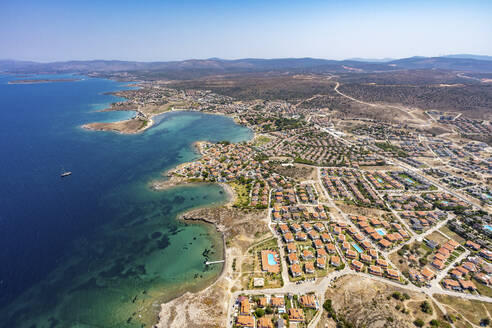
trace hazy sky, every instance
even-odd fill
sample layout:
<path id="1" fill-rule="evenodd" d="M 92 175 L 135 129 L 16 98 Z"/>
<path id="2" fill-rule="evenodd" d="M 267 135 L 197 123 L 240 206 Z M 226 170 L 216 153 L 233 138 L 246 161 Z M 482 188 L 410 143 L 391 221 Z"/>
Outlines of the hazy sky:
<path id="1" fill-rule="evenodd" d="M 385 1 L 328 1 L 300 0 L 296 1 L 256 0 L 201 1 L 107 0 L 92 1 L 66 0 L 61 1 L 49 0 L 0 0 L 0 59 L 15 59 L 45 61 L 80 59 L 111 59 L 147 61 L 218 57 L 229 59 L 251 57 L 261 58 L 308 57 L 339 59 L 357 57 L 374 58 L 393 57 L 407 57 L 416 55 L 433 56 L 456 53 L 468 53 L 492 55 L 492 1 L 467 0 Z"/>

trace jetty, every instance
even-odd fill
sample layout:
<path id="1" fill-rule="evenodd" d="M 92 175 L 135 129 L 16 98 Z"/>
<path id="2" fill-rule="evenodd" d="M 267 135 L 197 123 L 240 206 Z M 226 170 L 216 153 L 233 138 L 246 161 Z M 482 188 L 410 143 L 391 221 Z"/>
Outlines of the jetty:
<path id="1" fill-rule="evenodd" d="M 205 264 L 207 265 L 220 263 L 224 263 L 226 261 L 224 260 L 219 260 L 215 261 L 206 261 Z"/>

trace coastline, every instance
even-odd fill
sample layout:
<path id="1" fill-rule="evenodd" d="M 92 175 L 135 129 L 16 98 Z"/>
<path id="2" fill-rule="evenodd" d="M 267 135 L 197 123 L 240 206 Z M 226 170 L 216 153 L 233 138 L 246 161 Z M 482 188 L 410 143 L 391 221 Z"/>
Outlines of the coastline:
<path id="1" fill-rule="evenodd" d="M 216 289 L 224 289 L 220 287 L 214 288 L 216 286 L 224 284 L 225 279 L 230 263 L 231 254 L 237 254 L 238 250 L 237 247 L 227 247 L 227 242 L 230 238 L 232 228 L 234 228 L 234 224 L 224 222 L 224 216 L 230 219 L 238 217 L 228 213 L 227 211 L 241 212 L 231 206 L 236 202 L 237 196 L 234 190 L 229 184 L 221 182 L 193 181 L 185 177 L 175 175 L 171 173 L 185 165 L 198 160 L 203 156 L 202 146 L 209 141 L 196 141 L 191 144 L 192 149 L 199 156 L 193 160 L 180 164 L 161 173 L 164 178 L 154 180 L 149 182 L 149 188 L 155 191 L 159 191 L 173 188 L 186 186 L 191 187 L 198 184 L 217 184 L 223 189 L 228 199 L 220 204 L 214 203 L 190 209 L 177 215 L 176 219 L 193 224 L 201 224 L 209 227 L 219 233 L 222 241 L 222 256 L 221 260 L 224 260 L 220 272 L 214 277 L 201 283 L 195 282 L 190 282 L 186 292 L 182 293 L 171 293 L 170 298 L 160 304 L 161 308 L 172 303 L 177 301 L 183 297 L 189 297 L 193 298 L 197 295 L 203 295 L 203 293 L 217 293 Z M 140 133 L 153 126 L 155 122 L 152 118 L 157 115 L 162 115 L 170 112 L 181 111 L 194 111 L 207 114 L 231 117 L 236 124 L 239 124 L 235 117 L 223 113 L 203 111 L 194 109 L 180 108 L 174 108 L 166 112 L 146 115 L 140 111 L 122 106 L 112 106 L 117 103 L 112 103 L 110 107 L 107 107 L 99 111 L 133 111 L 137 112 L 137 117 L 145 116 L 148 120 L 145 126 L 137 129 L 122 129 L 120 125 L 124 126 L 130 123 L 134 123 L 138 119 L 134 118 L 127 120 L 108 123 L 94 123 L 84 124 L 82 128 L 95 131 L 113 131 L 122 134 L 135 134 Z M 155 327 L 163 327 L 161 317 L 161 310 Z M 253 135 L 252 140 L 257 136 L 252 128 Z M 116 95 L 121 97 L 121 93 Z M 203 213 L 207 213 L 204 215 L 199 215 Z M 254 231 L 251 227 L 249 230 Z"/>

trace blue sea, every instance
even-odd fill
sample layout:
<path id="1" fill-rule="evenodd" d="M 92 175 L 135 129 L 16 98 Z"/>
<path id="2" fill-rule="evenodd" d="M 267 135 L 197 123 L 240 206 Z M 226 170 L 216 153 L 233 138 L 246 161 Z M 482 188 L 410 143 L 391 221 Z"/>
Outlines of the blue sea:
<path id="1" fill-rule="evenodd" d="M 167 113 L 155 118 L 156 125 L 141 134 L 129 135 L 84 130 L 80 126 L 86 123 L 126 119 L 133 116 L 133 112 L 103 112 L 99 111 L 120 98 L 105 93 L 129 88 L 126 84 L 103 79 L 83 77 L 78 81 L 34 84 L 6 84 L 10 80 L 27 78 L 0 74 L 0 264 L 0 327 L 147 327 L 156 322 L 160 303 L 187 291 L 201 288 L 215 279 L 222 269 L 220 264 L 208 267 L 203 264 L 206 259 L 221 259 L 223 255 L 221 236 L 210 225 L 185 223 L 176 219 L 179 213 L 195 207 L 208 206 L 226 201 L 226 194 L 218 185 L 205 184 L 180 187 L 158 192 L 148 188 L 152 181 L 163 178 L 162 173 L 178 164 L 198 158 L 191 143 L 200 140 L 237 142 L 250 139 L 253 133 L 226 117 L 193 112 L 179 112 Z M 65 178 L 59 177 L 62 170 L 73 171 L 72 175 Z M 58 76 L 38 76 L 34 78 L 74 78 Z"/>

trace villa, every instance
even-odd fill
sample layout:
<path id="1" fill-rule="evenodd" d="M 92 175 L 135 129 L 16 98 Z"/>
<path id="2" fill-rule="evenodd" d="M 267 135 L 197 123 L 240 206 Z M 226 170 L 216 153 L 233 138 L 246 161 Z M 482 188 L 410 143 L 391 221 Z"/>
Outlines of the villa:
<path id="1" fill-rule="evenodd" d="M 292 253 L 288 255 L 288 261 L 290 265 L 299 263 L 299 261 L 298 256 L 294 253 Z"/>
<path id="2" fill-rule="evenodd" d="M 299 265 L 300 264 L 293 264 L 290 269 L 291 273 L 293 277 L 299 277 L 302 273 L 301 269 Z"/>
<path id="3" fill-rule="evenodd" d="M 274 327 L 272 322 L 271 319 L 264 317 L 262 317 L 257 320 L 257 328 L 272 328 Z"/>
<path id="4" fill-rule="evenodd" d="M 248 298 L 245 298 L 240 301 L 240 314 L 245 315 L 249 315 L 251 311 L 251 306 Z"/>
<path id="5" fill-rule="evenodd" d="M 297 250 L 295 243 L 291 242 L 287 244 L 287 250 L 289 254 L 291 253 L 295 253 Z"/>
<path id="6" fill-rule="evenodd" d="M 320 269 L 325 269 L 326 267 L 326 259 L 323 257 L 318 257 L 316 260 L 316 266 Z"/>
<path id="7" fill-rule="evenodd" d="M 303 307 L 308 308 L 317 309 L 317 307 L 315 297 L 314 295 L 308 294 L 309 295 L 304 295 L 299 297 L 299 304 Z"/>
<path id="8" fill-rule="evenodd" d="M 271 273 L 279 273 L 280 271 L 280 264 L 279 257 L 277 253 L 277 252 L 270 250 L 262 250 L 261 252 L 262 270 Z"/>
<path id="9" fill-rule="evenodd" d="M 290 308 L 288 312 L 289 320 L 291 322 L 303 322 L 305 321 L 305 317 L 302 309 L 298 308 Z"/>
<path id="10" fill-rule="evenodd" d="M 315 272 L 314 263 L 312 262 L 306 262 L 304 266 L 305 272 L 308 274 L 313 274 Z"/>
<path id="11" fill-rule="evenodd" d="M 238 315 L 236 321 L 236 326 L 240 327 L 253 328 L 255 327 L 255 321 L 253 316 L 251 315 Z"/>
<path id="12" fill-rule="evenodd" d="M 340 257 L 338 256 L 332 256 L 331 259 L 330 264 L 335 267 L 339 267 L 341 263 Z"/>

